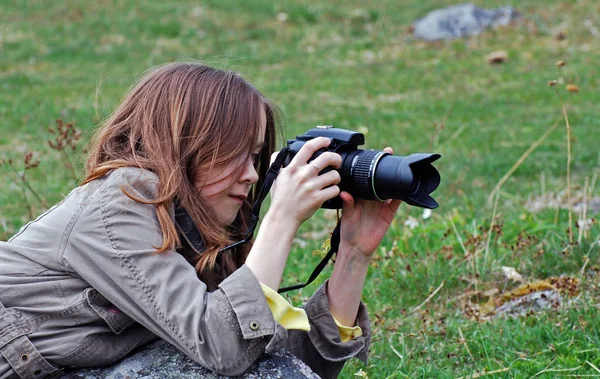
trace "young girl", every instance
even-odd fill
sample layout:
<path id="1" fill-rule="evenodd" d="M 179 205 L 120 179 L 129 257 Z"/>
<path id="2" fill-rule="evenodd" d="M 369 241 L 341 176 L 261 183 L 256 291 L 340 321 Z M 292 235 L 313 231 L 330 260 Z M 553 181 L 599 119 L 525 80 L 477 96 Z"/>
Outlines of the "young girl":
<path id="1" fill-rule="evenodd" d="M 92 367 L 114 363 L 136 348 L 157 339 L 166 340 L 203 367 L 225 375 L 240 375 L 263 353 L 282 346 L 301 359 L 322 377 L 335 377 L 351 356 L 366 361 L 370 338 L 368 315 L 360 299 L 371 256 L 387 231 L 400 202 L 356 201 L 336 186 L 341 178 L 335 169 L 319 176 L 323 167 L 340 167 L 341 156 L 329 152 L 308 163 L 314 152 L 330 143 L 325 137 L 308 141 L 278 176 L 271 190 L 271 205 L 252 244 L 247 244 L 219 253 L 219 249 L 243 238 L 249 224 L 250 211 L 275 149 L 278 115 L 273 105 L 239 75 L 193 63 L 177 63 L 155 68 L 140 80 L 95 135 L 87 164 L 87 178 L 62 201 L 25 226 L 7 242 L 0 242 L 0 378 L 44 378 L 64 367 Z M 341 240 L 332 276 L 301 309 L 290 306 L 277 292 L 296 231 L 325 201 L 340 195 L 343 200 Z M 203 249 L 185 237 L 190 227 L 198 230 Z"/>

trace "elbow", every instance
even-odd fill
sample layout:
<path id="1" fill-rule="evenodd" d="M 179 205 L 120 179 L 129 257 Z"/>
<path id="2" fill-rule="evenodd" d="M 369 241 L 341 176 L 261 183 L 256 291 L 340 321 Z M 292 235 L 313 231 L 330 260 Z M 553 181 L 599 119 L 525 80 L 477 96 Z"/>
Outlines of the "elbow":
<path id="1" fill-rule="evenodd" d="M 229 376 L 237 376 L 242 374 L 250 368 L 263 351 L 257 346 L 247 346 L 252 344 L 241 343 L 241 346 L 237 340 L 237 344 L 233 343 L 213 344 L 207 352 L 197 351 L 194 355 L 194 361 L 207 369 L 220 375 Z"/>
<path id="2" fill-rule="evenodd" d="M 217 369 L 211 370 L 214 372 L 220 375 L 231 377 L 233 377 L 241 375 L 246 372 L 247 369 L 251 366 L 253 362 L 243 362 L 243 363 L 236 366 L 227 367 L 222 369 Z"/>
<path id="3" fill-rule="evenodd" d="M 235 361 L 226 362 L 214 360 L 208 361 L 195 359 L 196 363 L 202 366 L 209 371 L 220 375 L 229 376 L 238 376 L 243 374 L 254 362 L 243 359 L 239 359 Z"/>

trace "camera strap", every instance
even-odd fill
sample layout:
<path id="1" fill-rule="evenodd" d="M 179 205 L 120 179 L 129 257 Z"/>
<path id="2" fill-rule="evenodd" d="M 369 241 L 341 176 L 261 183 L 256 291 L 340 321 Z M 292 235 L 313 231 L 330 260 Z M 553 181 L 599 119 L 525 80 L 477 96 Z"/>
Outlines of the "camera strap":
<path id="1" fill-rule="evenodd" d="M 340 241 L 340 225 L 341 221 L 338 222 L 332 234 L 331 238 L 330 249 L 324 257 L 314 269 L 306 283 L 302 284 L 298 284 L 278 289 L 278 293 L 281 293 L 306 287 L 315 280 L 325 267 L 334 254 L 337 253 Z"/>

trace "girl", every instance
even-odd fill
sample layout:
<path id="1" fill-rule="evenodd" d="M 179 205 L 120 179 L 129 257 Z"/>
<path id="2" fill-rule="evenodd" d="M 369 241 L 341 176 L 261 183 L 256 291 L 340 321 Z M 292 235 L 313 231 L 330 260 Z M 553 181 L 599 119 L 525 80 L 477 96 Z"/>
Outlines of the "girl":
<path id="1" fill-rule="evenodd" d="M 394 217 L 400 201 L 377 202 L 357 201 L 337 187 L 341 176 L 334 170 L 318 175 L 327 165 L 338 169 L 342 161 L 338 154 L 325 153 L 309 163 L 313 152 L 330 144 L 328 138 L 315 138 L 304 145 L 288 166 L 282 169 L 271 190 L 271 205 L 253 242 L 219 253 L 221 248 L 243 238 L 249 224 L 250 211 L 275 148 L 278 121 L 276 108 L 239 75 L 193 63 L 175 63 L 157 68 L 143 76 L 98 131 L 92 143 L 85 182 L 55 206 L 25 226 L 8 241 L 0 243 L 0 378 L 43 378 L 58 372 L 61 367 L 90 367 L 114 363 L 136 348 L 159 338 L 169 342 L 200 365 L 224 375 L 240 375 L 262 354 L 276 347 L 285 347 L 323 377 L 336 377 L 346 360 L 354 356 L 366 362 L 370 338 L 368 315 L 360 299 L 370 259 Z M 302 309 L 290 306 L 277 293 L 295 232 L 325 201 L 340 195 L 343 200 L 341 240 L 333 273 Z M 202 249 L 185 237 L 191 227 L 200 232 Z"/>

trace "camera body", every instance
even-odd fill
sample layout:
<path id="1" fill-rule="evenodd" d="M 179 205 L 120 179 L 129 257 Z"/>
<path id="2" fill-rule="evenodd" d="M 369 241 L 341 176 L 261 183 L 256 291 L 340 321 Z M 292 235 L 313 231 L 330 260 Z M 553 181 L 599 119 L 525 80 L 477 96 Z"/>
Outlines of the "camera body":
<path id="1" fill-rule="evenodd" d="M 327 151 L 339 154 L 342 158 L 342 164 L 339 170 L 341 178 L 339 185 L 340 190 L 349 192 L 354 198 L 372 200 L 400 199 L 409 204 L 426 208 L 435 208 L 439 205 L 429 195 L 440 183 L 440 174 L 430 163 L 440 158 L 440 154 L 432 154 L 418 153 L 405 157 L 392 155 L 386 152 L 377 150 L 365 150 L 357 148 L 365 143 L 365 139 L 362 133 L 326 125 L 311 129 L 305 133 L 287 141 L 289 154 L 282 166 L 287 166 L 295 155 L 307 141 L 319 137 L 328 137 L 331 141 L 329 146 L 319 150 L 310 158 L 309 162 Z M 329 209 L 341 209 L 342 201 L 339 196 L 325 202 L 321 207 Z M 320 172 L 324 173 L 334 168 L 329 167 Z"/>

